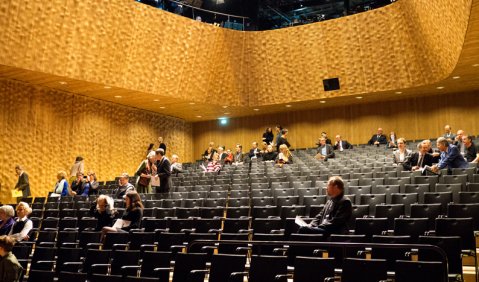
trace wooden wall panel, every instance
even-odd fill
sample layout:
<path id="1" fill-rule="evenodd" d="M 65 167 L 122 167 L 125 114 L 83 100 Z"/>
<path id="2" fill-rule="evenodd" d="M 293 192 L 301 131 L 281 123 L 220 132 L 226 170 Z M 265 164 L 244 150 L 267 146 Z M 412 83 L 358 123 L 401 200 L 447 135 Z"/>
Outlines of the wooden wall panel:
<path id="1" fill-rule="evenodd" d="M 55 90 L 33 86 L 17 81 L 0 79 L 0 135 L 2 139 L 0 149 L 0 202 L 11 201 L 9 191 L 17 182 L 14 169 L 15 164 L 23 164 L 30 177 L 33 194 L 37 196 L 44 195 L 51 190 L 56 180 L 56 172 L 62 168 L 68 172 L 76 156 L 81 154 L 85 159 L 86 170 L 95 170 L 100 180 L 110 180 L 124 171 L 133 174 L 143 158 L 149 143 L 156 142 L 158 136 L 163 136 L 167 145 L 167 155 L 178 154 L 183 162 L 192 160 L 192 125 L 181 120 L 157 114 Z"/>
<path id="2" fill-rule="evenodd" d="M 450 124 L 455 132 L 460 128 L 473 135 L 479 135 L 479 123 L 476 117 L 479 110 L 479 96 L 475 93 L 457 93 L 445 95 L 414 98 L 377 103 L 349 105 L 338 107 L 332 107 L 315 110 L 283 112 L 283 113 L 231 119 L 228 126 L 222 126 L 216 121 L 193 123 L 194 158 L 198 159 L 207 146 L 209 141 L 214 141 L 217 145 L 222 144 L 232 149 L 236 143 L 244 144 L 244 148 L 249 150 L 251 142 L 256 141 L 260 142 L 262 134 L 266 127 L 280 124 L 289 129 L 289 140 L 294 148 L 313 147 L 322 131 L 326 131 L 332 140 L 336 134 L 340 134 L 351 143 L 358 144 L 365 144 L 380 126 L 384 129 L 385 135 L 394 130 L 398 136 L 403 137 L 409 140 L 414 140 L 437 137 L 443 134 L 444 124 Z"/>
<path id="3" fill-rule="evenodd" d="M 194 101 L 206 107 L 212 104 L 245 107 L 270 105 L 400 89 L 434 83 L 450 75 L 459 58 L 468 24 L 472 0 L 401 0 L 382 8 L 334 20 L 285 29 L 257 32 L 242 32 L 219 28 L 182 17 L 130 0 L 107 1 L 103 0 L 74 1 L 68 0 L 34 1 L 20 0 L 0 0 L 0 64 L 74 79 L 82 81 L 170 97 Z M 340 77 L 341 91 L 323 92 L 322 78 Z M 137 107 L 151 109 L 152 98 L 130 102 Z M 110 91 L 99 92 L 94 87 L 92 96 L 109 100 L 113 99 Z"/>

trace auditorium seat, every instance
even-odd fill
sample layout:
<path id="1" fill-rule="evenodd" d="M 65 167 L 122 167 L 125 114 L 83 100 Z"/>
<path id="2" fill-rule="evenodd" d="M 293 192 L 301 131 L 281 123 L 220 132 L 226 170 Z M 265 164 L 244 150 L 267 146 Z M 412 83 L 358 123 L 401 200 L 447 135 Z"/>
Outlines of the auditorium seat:
<path id="1" fill-rule="evenodd" d="M 459 203 L 464 203 L 462 204 L 471 203 L 479 203 L 479 191 L 477 192 L 459 192 Z"/>
<path id="2" fill-rule="evenodd" d="M 440 262 L 426 261 L 415 261 L 398 260 L 396 263 L 395 275 L 394 276 L 396 282 L 447 282 L 448 280 L 446 267 Z"/>
<path id="3" fill-rule="evenodd" d="M 447 204 L 451 203 L 453 199 L 452 196 L 452 192 L 426 192 L 425 195 L 425 204 L 432 204 L 437 203 L 441 204 L 441 214 L 445 215 L 447 212 Z"/>

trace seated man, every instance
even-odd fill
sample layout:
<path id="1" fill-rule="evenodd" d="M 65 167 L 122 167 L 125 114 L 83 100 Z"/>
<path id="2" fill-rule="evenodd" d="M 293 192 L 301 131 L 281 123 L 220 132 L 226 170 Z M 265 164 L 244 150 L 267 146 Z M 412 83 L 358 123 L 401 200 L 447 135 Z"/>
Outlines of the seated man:
<path id="1" fill-rule="evenodd" d="M 349 198 L 344 196 L 344 183 L 340 176 L 334 176 L 329 179 L 327 189 L 327 193 L 330 198 L 326 203 L 323 209 L 314 219 L 311 223 L 306 226 L 302 226 L 299 230 L 299 233 L 308 234 L 323 234 L 327 235 L 334 234 L 343 234 L 347 229 L 347 223 L 352 214 L 352 204 Z"/>
<path id="2" fill-rule="evenodd" d="M 330 158 L 334 158 L 335 156 L 335 154 L 332 146 L 328 144 L 326 144 L 326 140 L 323 136 L 319 139 L 320 145 L 317 149 L 317 153 L 316 157 L 317 159 L 326 161 Z"/>
<path id="3" fill-rule="evenodd" d="M 90 187 L 90 183 L 86 181 L 82 172 L 77 172 L 76 179 L 76 180 L 72 182 L 71 187 L 71 189 L 74 195 L 88 196 L 89 191 Z"/>
<path id="4" fill-rule="evenodd" d="M 465 150 L 465 156 L 464 156 L 468 162 L 477 163 L 479 159 L 479 146 L 477 146 L 472 142 L 472 138 L 469 136 L 463 136 L 462 138 Z"/>
<path id="5" fill-rule="evenodd" d="M 273 151 L 273 146 L 270 144 L 269 144 L 266 151 L 263 155 L 263 161 L 275 161 L 276 158 L 278 154 L 276 151 Z"/>
<path id="6" fill-rule="evenodd" d="M 135 187 L 130 183 L 129 182 L 129 177 L 128 173 L 122 173 L 119 180 L 119 187 L 115 190 L 114 195 L 115 195 L 114 198 L 118 199 L 122 199 L 125 194 L 130 191 L 135 191 Z"/>
<path id="7" fill-rule="evenodd" d="M 445 125 L 444 130 L 445 130 L 445 134 L 442 136 L 447 139 L 448 142 L 453 142 L 455 140 L 455 136 L 453 132 L 452 134 L 452 129 L 450 125 Z"/>
<path id="8" fill-rule="evenodd" d="M 183 172 L 182 164 L 180 162 L 179 164 L 179 159 L 178 155 L 174 154 L 171 158 L 171 163 L 170 168 L 172 173 L 179 173 Z"/>
<path id="9" fill-rule="evenodd" d="M 261 156 L 260 149 L 258 148 L 258 144 L 257 142 L 253 142 L 252 145 L 252 147 L 249 152 L 248 157 L 251 159 L 256 159 Z"/>
<path id="10" fill-rule="evenodd" d="M 428 153 L 429 148 L 428 147 L 424 142 L 422 142 L 417 145 L 418 152 L 412 153 L 406 160 L 403 164 L 403 166 L 405 170 L 414 171 L 419 170 L 425 166 L 432 166 L 433 162 L 433 157 L 432 155 Z"/>
<path id="11" fill-rule="evenodd" d="M 234 162 L 236 163 L 240 163 L 244 162 L 244 155 L 242 151 L 242 145 L 238 144 L 236 146 L 236 153 L 234 155 Z"/>
<path id="12" fill-rule="evenodd" d="M 336 138 L 336 142 L 333 148 L 335 150 L 343 151 L 343 150 L 347 149 L 351 149 L 354 147 L 347 141 L 342 139 L 340 135 L 336 135 L 335 140 Z"/>
<path id="13" fill-rule="evenodd" d="M 441 153 L 439 163 L 431 167 L 431 170 L 436 173 L 441 169 L 447 168 L 449 171 L 453 168 L 468 168 L 468 163 L 460 153 L 458 148 L 454 145 L 450 144 L 445 137 L 441 137 L 437 139 L 437 146 Z"/>
<path id="14" fill-rule="evenodd" d="M 370 140 L 368 141 L 368 145 L 374 145 L 378 146 L 381 144 L 385 145 L 388 143 L 385 135 L 383 135 L 383 129 L 378 127 L 377 134 L 372 136 Z"/>

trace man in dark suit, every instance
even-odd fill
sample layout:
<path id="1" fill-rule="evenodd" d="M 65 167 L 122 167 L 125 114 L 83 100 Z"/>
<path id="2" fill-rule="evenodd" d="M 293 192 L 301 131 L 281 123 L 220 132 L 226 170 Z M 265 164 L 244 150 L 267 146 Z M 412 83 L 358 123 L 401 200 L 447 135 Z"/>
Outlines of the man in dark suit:
<path id="1" fill-rule="evenodd" d="M 432 166 L 434 158 L 431 154 L 428 153 L 429 148 L 425 143 L 421 142 L 417 146 L 418 151 L 414 153 L 404 161 L 403 166 L 405 170 L 414 171 L 419 170 L 425 166 Z"/>
<path id="2" fill-rule="evenodd" d="M 336 135 L 335 139 L 336 139 L 335 145 L 333 147 L 334 150 L 337 150 L 342 151 L 346 149 L 352 149 L 353 146 L 347 141 L 343 140 L 342 140 L 340 135 Z"/>
<path id="3" fill-rule="evenodd" d="M 252 147 L 249 152 L 248 157 L 251 159 L 257 158 L 261 156 L 260 149 L 258 148 L 258 144 L 257 142 L 253 142 L 252 145 Z"/>
<path id="4" fill-rule="evenodd" d="M 378 146 L 381 144 L 387 145 L 387 139 L 385 135 L 383 135 L 383 129 L 378 127 L 377 134 L 373 135 L 369 141 L 368 140 L 368 145 L 374 145 Z"/>
<path id="5" fill-rule="evenodd" d="M 299 230 L 299 233 L 308 234 L 323 234 L 327 235 L 334 234 L 341 234 L 347 232 L 347 223 L 352 214 L 352 204 L 349 198 L 344 196 L 344 183 L 340 176 L 334 176 L 329 179 L 327 189 L 327 193 L 330 198 L 326 203 L 322 211 L 315 217 L 311 223 L 306 226 L 302 226 Z"/>
<path id="6" fill-rule="evenodd" d="M 167 193 L 169 192 L 172 185 L 170 177 L 171 175 L 171 166 L 170 161 L 166 158 L 164 150 L 160 148 L 156 150 L 157 164 L 156 163 L 157 169 L 157 174 L 159 178 L 160 182 L 160 185 L 156 192 L 159 193 Z"/>
<path id="7" fill-rule="evenodd" d="M 15 168 L 16 174 L 19 176 L 18 181 L 15 187 L 15 189 L 21 190 L 22 192 L 22 197 L 29 197 L 30 195 L 30 191 L 29 178 L 27 173 L 23 170 L 22 166 L 18 165 L 16 165 Z"/>

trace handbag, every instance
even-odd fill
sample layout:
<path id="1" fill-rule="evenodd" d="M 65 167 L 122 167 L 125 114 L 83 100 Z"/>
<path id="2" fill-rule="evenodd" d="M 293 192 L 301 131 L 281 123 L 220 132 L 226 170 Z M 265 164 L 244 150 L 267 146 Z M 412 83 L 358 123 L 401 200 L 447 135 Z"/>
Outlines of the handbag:
<path id="1" fill-rule="evenodd" d="M 151 179 L 150 177 L 146 177 L 140 176 L 139 179 L 138 184 L 145 187 L 149 185 Z"/>

